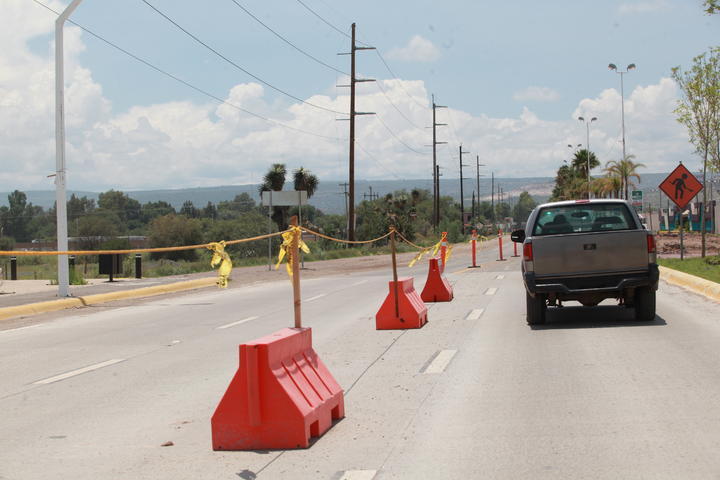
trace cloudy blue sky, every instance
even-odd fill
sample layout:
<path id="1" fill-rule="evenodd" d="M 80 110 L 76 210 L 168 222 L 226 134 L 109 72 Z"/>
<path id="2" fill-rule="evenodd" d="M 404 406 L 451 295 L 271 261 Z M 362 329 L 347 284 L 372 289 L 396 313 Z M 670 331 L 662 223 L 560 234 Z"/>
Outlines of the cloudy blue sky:
<path id="1" fill-rule="evenodd" d="M 608 62 L 639 67 L 625 76 L 627 148 L 651 172 L 667 171 L 680 160 L 694 168 L 697 162 L 684 131 L 672 114 L 679 92 L 669 76 L 673 65 L 689 66 L 692 57 L 717 44 L 720 16 L 704 16 L 700 0 L 647 0 L 449 1 L 241 0 L 85 0 L 71 18 L 78 24 L 188 84 L 170 78 L 72 25 L 66 27 L 68 187 L 88 190 L 169 188 L 257 183 L 271 162 L 284 162 L 291 169 L 304 165 L 324 180 L 340 180 L 347 176 L 347 122 L 337 121 L 348 108 L 347 76 L 350 57 L 336 55 L 349 50 L 350 23 L 357 22 L 358 39 L 379 50 L 358 53 L 358 75 L 379 80 L 360 86 L 356 110 L 378 113 L 358 120 L 356 177 L 366 179 L 429 178 L 431 171 L 430 95 L 449 109 L 438 111 L 438 121 L 450 124 L 439 129 L 440 161 L 447 177 L 457 177 L 457 146 L 461 142 L 499 177 L 550 176 L 571 153 L 568 144 L 586 143 L 585 126 L 575 119 L 580 115 L 599 117 L 591 130 L 590 146 L 604 162 L 621 156 L 619 75 L 607 69 Z M 4 0 L 0 22 L 0 190 L 53 188 L 54 157 L 53 14 L 41 5 L 60 12 L 69 2 L 52 0 Z M 225 57 L 219 57 L 171 23 L 168 18 Z"/>

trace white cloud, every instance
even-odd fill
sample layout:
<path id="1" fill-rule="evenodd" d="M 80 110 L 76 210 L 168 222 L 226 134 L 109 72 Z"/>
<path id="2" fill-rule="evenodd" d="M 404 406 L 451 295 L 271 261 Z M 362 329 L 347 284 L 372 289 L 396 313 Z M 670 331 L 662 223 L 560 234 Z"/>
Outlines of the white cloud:
<path id="1" fill-rule="evenodd" d="M 560 99 L 560 94 L 554 89 L 547 87 L 531 86 L 517 92 L 513 96 L 514 101 L 553 102 Z"/>
<path id="2" fill-rule="evenodd" d="M 318 138 L 259 119 L 226 104 L 181 101 L 135 106 L 123 113 L 115 113 L 91 71 L 77 62 L 83 47 L 80 31 L 68 26 L 67 83 L 67 142 L 68 188 L 93 191 L 171 188 L 258 183 L 270 163 L 283 162 L 291 169 L 304 165 L 324 180 L 343 178 L 347 175 L 347 123 L 336 122 L 336 115 L 301 104 L 285 105 L 268 99 L 262 86 L 254 83 L 236 85 L 226 93 L 227 101 L 295 128 L 334 138 Z M 494 118 L 453 109 L 439 111 L 438 122 L 452 124 L 441 133 L 453 145 L 460 141 L 498 176 L 552 176 L 562 161 L 570 156 L 567 144 L 585 143 L 585 127 L 576 120 L 577 115 L 598 116 L 591 129 L 591 146 L 603 162 L 620 158 L 620 96 L 618 90 L 608 88 L 595 97 L 580 100 L 570 119 L 558 121 L 545 119 L 526 107 L 508 118 Z M 52 60 L 31 53 L 25 44 L 29 38 L 52 32 L 53 24 L 49 16 L 42 27 L 32 22 L 23 30 L 13 20 L 12 35 L 0 27 L 0 40 L 14 47 L 0 50 L 0 190 L 53 189 L 52 180 L 45 177 L 55 170 Z M 378 80 L 386 95 L 371 83 L 358 85 L 358 105 L 379 115 L 357 118 L 356 178 L 429 178 L 430 134 L 426 127 L 429 117 L 429 95 L 422 80 Z M 627 148 L 650 172 L 668 171 L 680 160 L 693 159 L 684 128 L 675 121 L 673 113 L 678 92 L 673 80 L 664 77 L 655 84 L 637 87 L 626 98 Z M 341 112 L 348 109 L 349 97 L 334 94 L 314 95 L 309 101 Z M 458 175 L 453 147 L 441 147 L 438 158 L 448 179 Z M 10 1 L 11 11 L 26 1 Z M 410 152 L 398 139 L 422 153 Z M 402 115 L 387 101 L 386 94 Z"/>
<path id="3" fill-rule="evenodd" d="M 397 47 L 392 49 L 387 53 L 387 57 L 392 60 L 396 60 L 408 62 L 433 62 L 440 58 L 440 51 L 431 41 L 424 38 L 419 35 L 414 35 L 409 41 L 406 47 Z"/>
<path id="4" fill-rule="evenodd" d="M 667 0 L 646 0 L 644 1 L 638 1 L 630 3 L 623 3 L 618 8 L 619 13 L 624 14 L 648 13 L 665 10 L 670 7 Z"/>

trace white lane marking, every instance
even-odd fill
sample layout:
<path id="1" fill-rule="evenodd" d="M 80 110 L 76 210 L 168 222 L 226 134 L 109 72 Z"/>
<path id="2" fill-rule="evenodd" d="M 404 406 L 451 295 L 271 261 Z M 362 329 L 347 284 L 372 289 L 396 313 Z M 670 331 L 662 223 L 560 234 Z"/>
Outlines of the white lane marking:
<path id="1" fill-rule="evenodd" d="M 111 359 L 103 362 L 88 366 L 62 374 L 51 377 L 33 382 L 34 385 L 41 385 L 53 383 L 62 380 L 75 376 L 119 363 L 124 361 L 127 359 Z"/>
<path id="2" fill-rule="evenodd" d="M 504 275 L 502 274 L 500 274 L 496 276 L 497 281 L 498 280 L 500 280 L 504 279 Z"/>
<path id="3" fill-rule="evenodd" d="M 20 331 L 39 327 L 40 325 L 41 324 L 36 324 L 34 325 L 20 327 L 12 329 L 2 330 L 1 329 L 0 334 L 4 333 Z"/>
<path id="4" fill-rule="evenodd" d="M 254 320 L 260 317 L 256 316 L 252 316 L 241 320 L 227 324 L 220 326 L 216 327 L 216 329 L 225 329 L 238 325 Z"/>
<path id="5" fill-rule="evenodd" d="M 441 350 L 437 355 L 427 367 L 423 373 L 428 374 L 442 373 L 457 352 L 457 350 Z"/>
<path id="6" fill-rule="evenodd" d="M 493 295 L 497 292 L 497 288 L 493 287 L 490 288 L 489 287 L 485 293 L 485 295 Z"/>
<path id="7" fill-rule="evenodd" d="M 470 320 L 478 320 L 484 311 L 484 309 L 480 308 L 482 309 L 475 309 L 470 312 L 465 319 Z"/>
<path id="8" fill-rule="evenodd" d="M 352 284 L 351 286 L 357 286 L 365 283 L 368 282 L 368 279 L 364 279 L 366 280 L 362 280 Z"/>
<path id="9" fill-rule="evenodd" d="M 372 480 L 375 476 L 377 472 L 376 470 L 348 470 L 343 473 L 339 480 Z"/>
<path id="10" fill-rule="evenodd" d="M 320 294 L 306 299 L 303 301 L 308 302 L 313 301 L 323 297 L 327 295 L 328 294 Z"/>

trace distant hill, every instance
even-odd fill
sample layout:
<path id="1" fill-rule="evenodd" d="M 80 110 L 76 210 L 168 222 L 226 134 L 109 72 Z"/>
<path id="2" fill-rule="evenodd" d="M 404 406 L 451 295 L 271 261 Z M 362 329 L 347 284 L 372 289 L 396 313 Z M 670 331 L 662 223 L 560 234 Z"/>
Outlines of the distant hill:
<path id="1" fill-rule="evenodd" d="M 178 210 L 186 200 L 192 201 L 196 207 L 204 207 L 209 201 L 216 204 L 221 201 L 231 200 L 238 194 L 246 192 L 259 203 L 258 184 L 245 185 L 156 190 L 124 191 L 131 197 L 142 203 L 158 201 L 166 201 Z M 495 185 L 502 187 L 505 199 L 517 198 L 522 191 L 528 191 L 538 203 L 544 201 L 550 196 L 554 183 L 554 177 L 529 177 L 527 178 L 495 178 Z M 373 194 L 383 195 L 400 190 L 424 189 L 431 190 L 432 183 L 430 179 L 394 180 L 356 181 L 356 202 L 358 203 L 369 196 L 371 186 Z M 342 180 L 322 180 L 317 191 L 309 203 L 325 213 L 345 213 L 345 207 Z M 657 205 L 657 186 L 669 173 L 643 173 L 639 189 L 644 191 L 645 198 Z M 47 208 L 53 207 L 55 199 L 55 192 L 51 190 L 45 191 L 25 191 L 29 202 Z M 443 178 L 440 183 L 441 195 L 451 195 L 459 202 L 459 179 L 448 179 Z M 472 194 L 476 187 L 475 177 L 464 179 L 464 193 L 466 205 L 470 205 Z M 490 200 L 491 180 L 483 177 L 480 181 L 480 200 Z M 97 200 L 99 192 L 77 191 L 69 190 L 68 198 L 72 193 Z M 8 192 L 0 192 L 0 205 L 7 205 Z"/>

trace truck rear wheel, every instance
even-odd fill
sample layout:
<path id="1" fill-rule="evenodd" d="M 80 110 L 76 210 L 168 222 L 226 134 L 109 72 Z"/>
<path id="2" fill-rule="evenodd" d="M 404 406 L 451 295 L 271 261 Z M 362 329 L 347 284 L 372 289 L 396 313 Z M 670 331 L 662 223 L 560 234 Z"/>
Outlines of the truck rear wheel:
<path id="1" fill-rule="evenodd" d="M 636 288 L 634 301 L 635 311 L 635 319 L 639 321 L 650 321 L 654 320 L 656 313 L 656 291 L 648 287 Z"/>
<path id="2" fill-rule="evenodd" d="M 526 292 L 527 323 L 530 325 L 538 325 L 545 324 L 547 306 L 545 296 L 541 294 L 536 294 L 533 298 L 526 290 Z"/>

